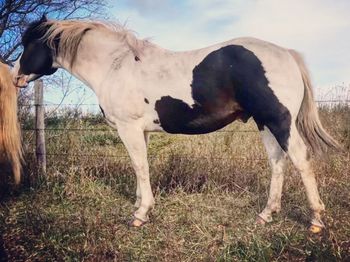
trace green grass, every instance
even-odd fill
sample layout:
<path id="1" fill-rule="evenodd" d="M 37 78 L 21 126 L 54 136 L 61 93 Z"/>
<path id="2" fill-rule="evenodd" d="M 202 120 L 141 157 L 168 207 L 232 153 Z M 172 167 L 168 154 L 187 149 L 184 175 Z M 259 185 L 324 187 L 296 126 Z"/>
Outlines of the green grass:
<path id="1" fill-rule="evenodd" d="M 162 134 L 153 134 L 149 148 L 152 186 L 156 201 L 155 209 L 151 213 L 150 222 L 140 230 L 126 226 L 134 210 L 135 192 L 135 177 L 124 148 L 117 137 L 113 137 L 112 132 L 47 132 L 48 153 L 62 153 L 84 156 L 48 156 L 48 177 L 37 177 L 33 158 L 30 133 L 25 134 L 28 182 L 31 186 L 22 188 L 21 192 L 3 199 L 0 205 L 0 240 L 10 261 L 213 261 L 343 261 L 350 259 L 350 191 L 349 115 L 349 110 L 337 109 L 330 112 L 326 110 L 322 111 L 325 124 L 345 147 L 345 153 L 329 153 L 325 159 L 314 159 L 313 164 L 319 185 L 320 194 L 327 208 L 324 218 L 327 228 L 321 234 L 313 235 L 307 231 L 309 212 L 304 189 L 299 176 L 291 166 L 287 167 L 281 213 L 275 216 L 274 222 L 262 227 L 254 224 L 256 216 L 264 207 L 268 194 L 270 174 L 258 133 L 215 133 L 203 136 L 173 136 Z M 98 120 L 75 122 L 54 119 L 51 123 L 60 128 L 68 123 L 70 128 L 84 128 L 109 129 Z M 226 128 L 243 130 L 255 128 L 251 122 L 246 125 L 235 123 Z M 100 155 L 119 156 L 115 157 L 97 157 Z"/>

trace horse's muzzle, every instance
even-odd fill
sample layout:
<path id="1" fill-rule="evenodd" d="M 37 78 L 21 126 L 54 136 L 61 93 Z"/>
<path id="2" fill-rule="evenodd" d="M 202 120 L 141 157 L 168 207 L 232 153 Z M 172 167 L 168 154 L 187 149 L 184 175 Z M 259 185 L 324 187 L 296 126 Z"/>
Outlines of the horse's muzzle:
<path id="1" fill-rule="evenodd" d="M 23 88 L 27 87 L 30 82 L 34 81 L 42 76 L 43 75 L 33 74 L 27 75 L 22 74 L 15 76 L 13 79 L 14 85 L 19 88 Z"/>
<path id="2" fill-rule="evenodd" d="M 13 82 L 15 86 L 19 88 L 23 88 L 27 87 L 29 82 L 28 80 L 29 76 L 28 75 L 24 75 L 22 74 L 20 75 L 14 76 L 13 78 Z"/>

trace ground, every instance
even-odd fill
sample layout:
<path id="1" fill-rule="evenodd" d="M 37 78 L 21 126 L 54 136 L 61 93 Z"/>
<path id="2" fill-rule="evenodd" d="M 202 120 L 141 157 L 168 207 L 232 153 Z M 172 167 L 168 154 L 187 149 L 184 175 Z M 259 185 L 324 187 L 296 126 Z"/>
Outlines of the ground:
<path id="1" fill-rule="evenodd" d="M 265 206 L 269 187 L 270 171 L 259 136 L 253 123 L 246 124 L 234 123 L 222 131 L 236 130 L 233 132 L 219 132 L 203 136 L 173 136 L 161 134 L 153 134 L 149 149 L 152 187 L 156 198 L 156 205 L 150 214 L 151 222 L 140 229 L 129 228 L 127 224 L 134 209 L 135 178 L 129 160 L 119 139 L 98 118 L 76 121 L 74 117 L 48 119 L 47 128 L 95 128 L 96 132 L 47 131 L 48 170 L 46 177 L 38 176 L 33 155 L 32 132 L 24 133 L 25 149 L 27 163 L 25 185 L 15 193 L 4 195 L 0 207 L 0 253 L 5 261 L 38 261 L 214 261 L 345 261 L 350 259 L 350 177 L 350 116 L 348 106 L 322 110 L 322 119 L 326 127 L 344 145 L 344 152 L 329 152 L 322 158 L 314 156 L 313 165 L 319 185 L 320 194 L 326 206 L 324 217 L 326 228 L 321 234 L 312 234 L 307 231 L 309 211 L 304 189 L 299 175 L 289 164 L 286 174 L 281 213 L 275 216 L 273 222 L 265 226 L 258 226 L 254 223 L 257 215 Z"/>

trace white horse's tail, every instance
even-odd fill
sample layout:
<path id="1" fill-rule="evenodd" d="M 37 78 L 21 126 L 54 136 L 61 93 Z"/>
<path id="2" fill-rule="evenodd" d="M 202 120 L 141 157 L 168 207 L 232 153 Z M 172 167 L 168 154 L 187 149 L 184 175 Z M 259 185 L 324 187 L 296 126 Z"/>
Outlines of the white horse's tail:
<path id="1" fill-rule="evenodd" d="M 320 121 L 318 112 L 314 98 L 309 74 L 303 59 L 301 55 L 294 50 L 289 50 L 290 54 L 292 55 L 299 67 L 302 77 L 304 84 L 304 97 L 296 120 L 296 124 L 297 128 L 305 143 L 309 145 L 314 153 L 318 154 L 326 152 L 327 148 L 341 149 L 341 147 L 336 140 L 329 135 L 323 127 Z"/>

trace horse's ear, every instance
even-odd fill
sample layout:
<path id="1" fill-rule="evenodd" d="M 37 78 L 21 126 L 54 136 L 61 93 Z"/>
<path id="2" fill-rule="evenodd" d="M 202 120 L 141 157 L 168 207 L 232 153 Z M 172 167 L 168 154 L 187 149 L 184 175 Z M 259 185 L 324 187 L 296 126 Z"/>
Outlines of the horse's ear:
<path id="1" fill-rule="evenodd" d="M 48 20 L 46 14 L 43 14 L 40 20 L 40 22 L 47 22 Z"/>

